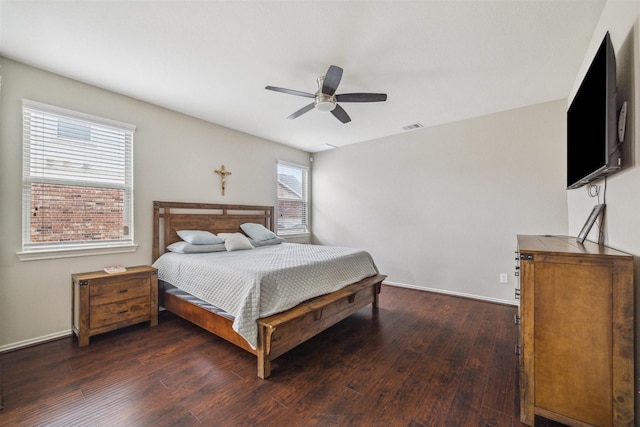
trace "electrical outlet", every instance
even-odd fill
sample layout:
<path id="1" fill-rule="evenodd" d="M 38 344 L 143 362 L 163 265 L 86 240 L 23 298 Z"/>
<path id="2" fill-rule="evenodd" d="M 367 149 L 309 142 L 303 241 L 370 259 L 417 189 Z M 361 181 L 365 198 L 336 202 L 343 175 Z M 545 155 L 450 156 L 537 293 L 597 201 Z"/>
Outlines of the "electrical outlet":
<path id="1" fill-rule="evenodd" d="M 500 283 L 505 284 L 509 283 L 508 282 L 508 275 L 505 273 L 501 273 L 499 277 L 500 279 Z"/>

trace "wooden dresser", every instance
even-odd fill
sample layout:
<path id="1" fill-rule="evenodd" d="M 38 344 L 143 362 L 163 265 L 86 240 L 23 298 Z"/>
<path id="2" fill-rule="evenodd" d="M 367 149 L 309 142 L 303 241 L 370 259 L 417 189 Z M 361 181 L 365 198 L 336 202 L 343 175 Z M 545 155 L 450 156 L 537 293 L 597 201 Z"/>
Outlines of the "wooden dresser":
<path id="1" fill-rule="evenodd" d="M 157 270 L 149 266 L 128 267 L 126 272 L 116 273 L 107 273 L 103 271 L 76 274 L 72 274 L 73 296 L 73 331 L 78 337 L 78 343 L 80 347 L 88 345 L 91 336 L 149 320 L 151 327 L 158 324 L 158 287 Z"/>
<path id="2" fill-rule="evenodd" d="M 533 426 L 535 414 L 572 426 L 634 426 L 634 407 L 633 256 L 587 241 L 582 245 L 577 243 L 575 238 L 562 236 L 518 236 L 518 257 L 520 276 L 519 342 L 520 366 L 520 390 L 521 422 Z"/>

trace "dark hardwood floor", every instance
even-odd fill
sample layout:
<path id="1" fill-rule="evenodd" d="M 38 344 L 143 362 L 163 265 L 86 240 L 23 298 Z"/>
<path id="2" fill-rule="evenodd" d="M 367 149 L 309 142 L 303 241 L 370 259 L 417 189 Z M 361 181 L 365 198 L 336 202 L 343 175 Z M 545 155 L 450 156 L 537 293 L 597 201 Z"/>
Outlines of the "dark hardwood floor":
<path id="1" fill-rule="evenodd" d="M 0 413 L 0 425 L 179 426 L 199 425 L 216 426 L 452 426 L 519 426 L 515 346 L 517 329 L 513 322 L 516 307 L 494 304 L 383 285 L 379 310 L 375 313 L 368 307 L 274 361 L 272 377 L 265 381 L 256 377 L 256 357 L 166 312 L 161 312 L 159 325 L 151 328 L 144 324 L 94 337 L 88 347 L 78 348 L 76 338 L 67 338 L 4 354 L 5 408 Z M 537 419 L 536 427 L 559 426 L 553 423 Z"/>

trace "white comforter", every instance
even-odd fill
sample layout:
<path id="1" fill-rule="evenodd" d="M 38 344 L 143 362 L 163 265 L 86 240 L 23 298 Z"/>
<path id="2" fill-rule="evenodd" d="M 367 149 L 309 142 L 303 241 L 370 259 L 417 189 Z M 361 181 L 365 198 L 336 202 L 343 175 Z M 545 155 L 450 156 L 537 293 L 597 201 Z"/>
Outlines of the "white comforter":
<path id="1" fill-rule="evenodd" d="M 379 273 L 369 253 L 358 249 L 301 244 L 282 243 L 248 250 L 194 254 L 165 253 L 152 265 L 158 269 L 159 278 L 235 316 L 233 327 L 255 349 L 257 344 L 257 319 L 287 310 L 308 299 L 335 291 L 347 285 Z"/>

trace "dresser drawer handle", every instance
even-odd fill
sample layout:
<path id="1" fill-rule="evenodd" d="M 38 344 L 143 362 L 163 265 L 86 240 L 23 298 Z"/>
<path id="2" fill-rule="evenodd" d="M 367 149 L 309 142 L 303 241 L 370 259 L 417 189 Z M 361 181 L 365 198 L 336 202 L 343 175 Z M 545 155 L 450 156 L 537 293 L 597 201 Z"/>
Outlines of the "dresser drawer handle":
<path id="1" fill-rule="evenodd" d="M 120 315 L 124 314 L 128 312 L 128 310 L 121 310 L 123 311 L 118 311 L 117 314 Z"/>
<path id="2" fill-rule="evenodd" d="M 128 289 L 121 289 L 119 290 L 118 291 L 119 294 L 127 293 L 128 291 Z"/>

